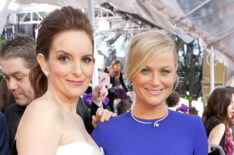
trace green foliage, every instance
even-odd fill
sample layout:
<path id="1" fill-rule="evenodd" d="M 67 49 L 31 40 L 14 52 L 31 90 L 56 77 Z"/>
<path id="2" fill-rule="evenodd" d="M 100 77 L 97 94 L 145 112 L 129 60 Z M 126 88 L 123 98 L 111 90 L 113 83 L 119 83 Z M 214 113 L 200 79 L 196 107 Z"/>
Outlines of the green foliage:
<path id="1" fill-rule="evenodd" d="M 187 99 L 189 102 L 189 107 L 193 106 L 192 105 L 193 97 L 193 95 L 191 96 L 183 94 L 182 96 L 181 94 L 181 97 Z"/>
<path id="2" fill-rule="evenodd" d="M 175 90 L 177 91 L 181 94 L 186 94 L 186 92 L 189 92 L 186 98 L 189 100 L 196 99 L 201 96 L 202 96 L 202 86 L 201 82 L 202 78 L 202 70 L 203 52 L 200 48 L 198 41 L 199 40 L 195 40 L 192 42 L 187 44 L 177 37 L 175 37 L 175 41 L 179 58 L 178 63 L 178 69 L 177 73 L 180 79 L 179 85 L 177 89 Z"/>

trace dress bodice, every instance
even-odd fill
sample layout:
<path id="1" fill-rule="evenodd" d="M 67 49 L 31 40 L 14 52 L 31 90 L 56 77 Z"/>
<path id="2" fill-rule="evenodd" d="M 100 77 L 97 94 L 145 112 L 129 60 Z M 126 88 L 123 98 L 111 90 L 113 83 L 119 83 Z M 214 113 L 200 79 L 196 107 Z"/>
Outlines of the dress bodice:
<path id="1" fill-rule="evenodd" d="M 80 142 L 75 142 L 61 146 L 58 147 L 57 154 L 55 155 L 104 155 L 104 153 L 102 149 L 101 148 L 101 152 L 89 144 L 85 142 L 79 141 Z"/>

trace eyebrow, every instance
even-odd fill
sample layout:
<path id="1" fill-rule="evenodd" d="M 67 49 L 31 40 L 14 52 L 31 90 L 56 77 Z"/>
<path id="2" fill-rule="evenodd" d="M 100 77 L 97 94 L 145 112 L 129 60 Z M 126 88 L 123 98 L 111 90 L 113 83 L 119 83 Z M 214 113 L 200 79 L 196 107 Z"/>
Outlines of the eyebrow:
<path id="1" fill-rule="evenodd" d="M 62 53 L 67 55 L 71 55 L 71 54 L 63 50 L 59 50 L 55 52 L 57 53 L 55 54 L 60 53 Z"/>
<path id="2" fill-rule="evenodd" d="M 162 67 L 162 69 L 169 68 L 173 68 L 170 66 L 166 66 Z M 146 66 L 143 68 L 147 68 L 150 69 L 154 67 Z"/>
<path id="3" fill-rule="evenodd" d="M 55 52 L 58 53 L 62 53 L 67 55 L 72 56 L 70 53 L 63 50 L 59 50 Z M 84 57 L 89 56 L 93 57 L 93 54 L 88 54 L 86 55 L 82 56 Z"/>

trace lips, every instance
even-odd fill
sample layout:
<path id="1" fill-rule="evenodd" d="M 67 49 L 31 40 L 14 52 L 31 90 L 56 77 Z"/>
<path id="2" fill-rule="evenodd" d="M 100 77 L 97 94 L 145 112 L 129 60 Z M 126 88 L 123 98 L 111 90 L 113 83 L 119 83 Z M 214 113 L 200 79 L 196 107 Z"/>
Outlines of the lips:
<path id="1" fill-rule="evenodd" d="M 83 81 L 79 81 L 71 80 L 67 80 L 68 82 L 76 86 L 79 86 L 83 84 Z"/>
<path id="2" fill-rule="evenodd" d="M 16 98 L 17 98 L 23 95 L 22 93 L 12 93 L 12 95 Z"/>
<path id="3" fill-rule="evenodd" d="M 149 89 L 145 88 L 145 89 L 149 94 L 154 95 L 160 95 L 162 93 L 163 89 L 156 89 L 158 90 Z"/>

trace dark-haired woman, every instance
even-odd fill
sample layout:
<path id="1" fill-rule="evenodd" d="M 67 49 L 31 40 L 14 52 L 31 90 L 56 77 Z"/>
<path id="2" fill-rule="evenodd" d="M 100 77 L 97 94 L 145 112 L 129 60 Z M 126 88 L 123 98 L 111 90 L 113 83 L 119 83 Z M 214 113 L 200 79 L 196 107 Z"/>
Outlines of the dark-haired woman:
<path id="1" fill-rule="evenodd" d="M 93 49 L 93 40 L 92 29 L 88 19 L 80 10 L 69 7 L 64 7 L 59 10 L 55 10 L 46 17 L 39 26 L 39 30 L 36 49 L 38 65 L 31 71 L 30 78 L 34 90 L 36 99 L 27 107 L 21 120 L 18 128 L 16 138 L 17 148 L 19 155 L 76 155 L 80 154 L 91 155 L 102 155 L 103 151 L 99 148 L 90 136 L 85 129 L 82 119 L 76 114 L 76 110 L 78 98 L 82 95 L 87 88 L 92 77 L 94 64 Z M 107 114 L 112 115 L 112 113 Z"/>
<path id="2" fill-rule="evenodd" d="M 212 144 L 220 145 L 227 155 L 231 155 L 232 153 L 232 137 L 230 131 L 231 124 L 231 120 L 234 110 L 233 112 L 234 104 L 234 93 L 233 89 L 221 87 L 215 89 L 209 97 L 208 100 L 207 104 L 203 113 L 203 117 L 202 117 L 205 128 L 207 133 L 208 141 L 211 145 Z M 211 148 L 209 148 L 210 154 L 214 154 L 219 150 L 211 150 Z"/>

